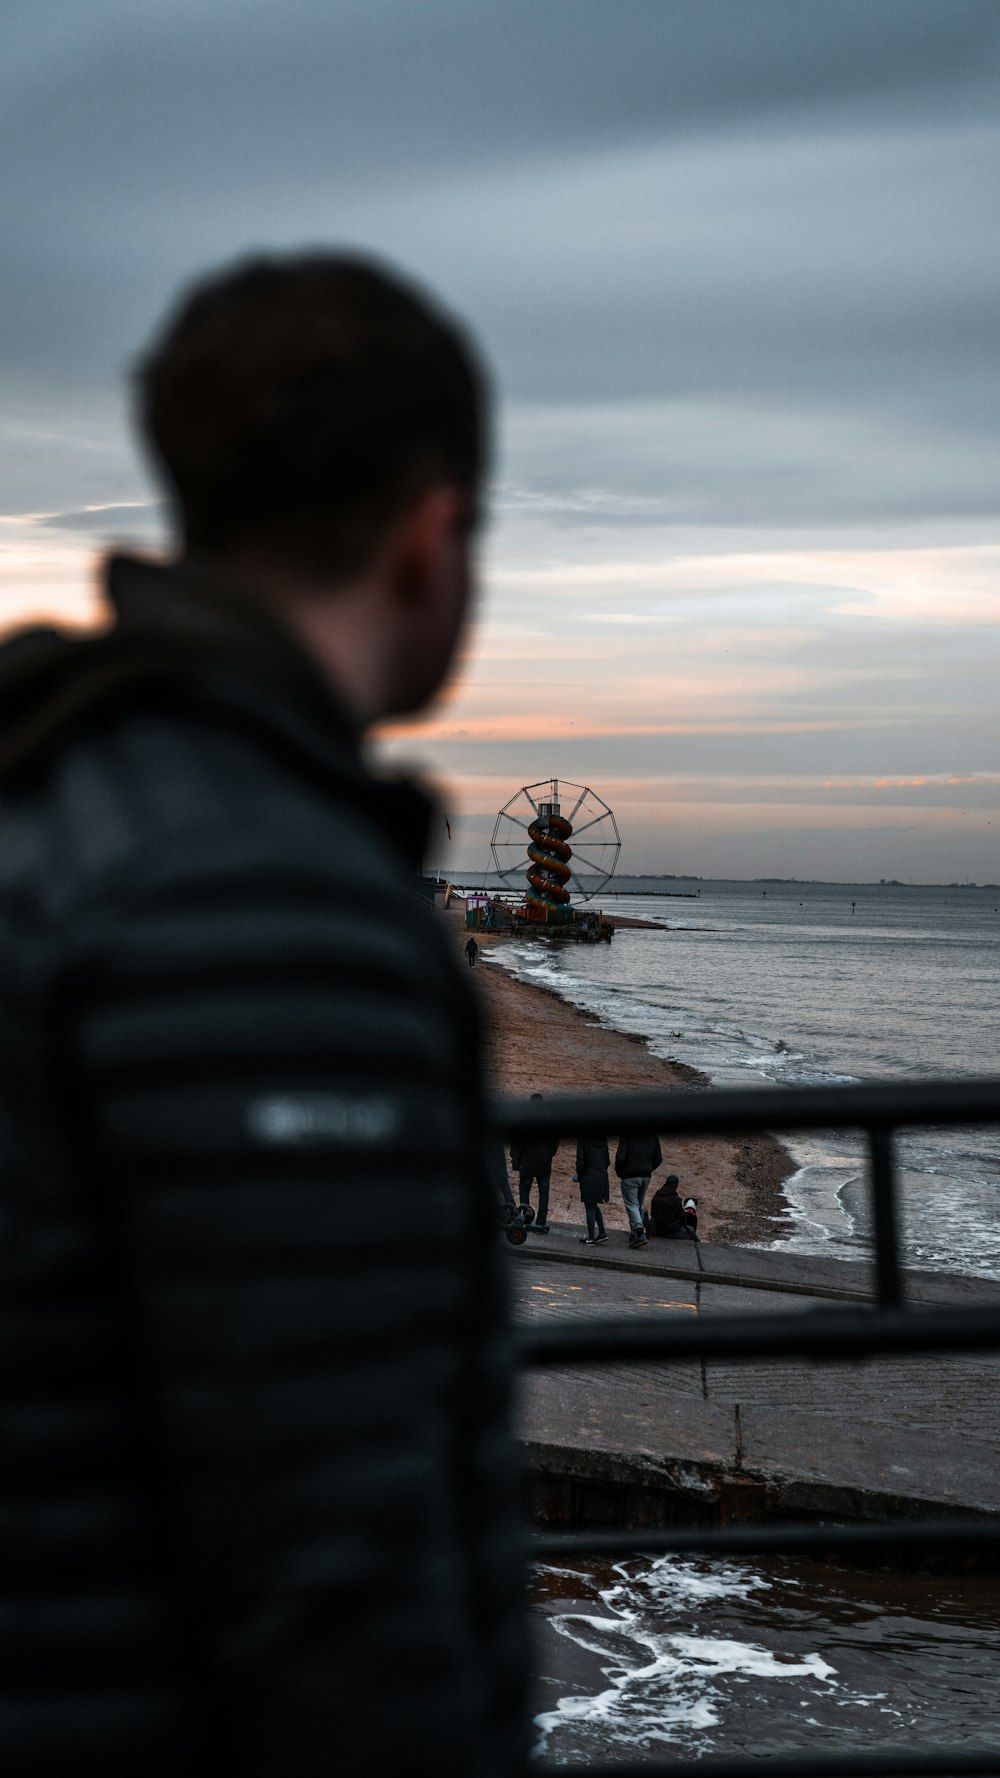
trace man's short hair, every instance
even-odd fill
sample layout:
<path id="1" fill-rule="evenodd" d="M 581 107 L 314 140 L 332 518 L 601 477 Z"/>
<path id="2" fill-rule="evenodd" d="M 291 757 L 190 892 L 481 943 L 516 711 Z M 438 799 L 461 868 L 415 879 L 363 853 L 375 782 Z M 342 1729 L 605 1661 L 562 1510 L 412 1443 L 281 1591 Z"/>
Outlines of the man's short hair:
<path id="1" fill-rule="evenodd" d="M 188 551 L 216 557 L 249 547 L 323 578 L 344 578 L 365 568 L 393 516 L 428 487 L 447 482 L 468 494 L 471 523 L 485 466 L 487 385 L 474 351 L 456 324 L 398 276 L 361 257 L 319 252 L 296 256 L 254 258 L 213 276 L 195 288 L 172 316 L 139 372 L 142 426 L 175 496 Z"/>

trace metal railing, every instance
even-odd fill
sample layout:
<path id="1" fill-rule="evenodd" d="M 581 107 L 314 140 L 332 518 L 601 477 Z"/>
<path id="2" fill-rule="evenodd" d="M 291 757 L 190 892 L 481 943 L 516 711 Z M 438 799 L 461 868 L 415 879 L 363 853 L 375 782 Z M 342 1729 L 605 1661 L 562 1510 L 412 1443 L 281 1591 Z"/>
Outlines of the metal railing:
<path id="1" fill-rule="evenodd" d="M 586 1364 L 599 1360 L 725 1359 L 734 1362 L 807 1358 L 819 1364 L 891 1355 L 1000 1350 L 1000 1309 L 908 1306 L 901 1258 L 893 1138 L 899 1129 L 1000 1124 L 1000 1080 L 834 1088 L 601 1093 L 499 1101 L 494 1116 L 503 1137 L 543 1134 L 565 1138 L 633 1134 L 655 1129 L 665 1138 L 858 1129 L 867 1137 L 875 1258 L 875 1287 L 870 1304 L 775 1315 L 723 1315 L 679 1321 L 644 1316 L 588 1319 L 520 1330 L 520 1361 L 527 1367 Z M 825 1553 L 901 1553 L 944 1543 L 969 1552 L 1000 1549 L 1000 1515 L 855 1523 L 776 1523 L 703 1528 L 594 1529 L 533 1535 L 529 1548 L 534 1561 L 603 1554 L 803 1555 Z M 1000 1737 L 996 1749 L 962 1753 L 936 1750 L 767 1757 L 773 1778 L 866 1778 L 961 1778 L 975 1774 L 1000 1778 Z M 646 1778 L 688 1770 L 691 1760 L 647 1760 L 632 1764 L 587 1762 L 588 1778 Z M 757 1758 L 699 1757 L 698 1778 L 749 1778 L 761 1770 Z M 540 1774 L 557 1769 L 538 1764 L 531 1771 Z"/>

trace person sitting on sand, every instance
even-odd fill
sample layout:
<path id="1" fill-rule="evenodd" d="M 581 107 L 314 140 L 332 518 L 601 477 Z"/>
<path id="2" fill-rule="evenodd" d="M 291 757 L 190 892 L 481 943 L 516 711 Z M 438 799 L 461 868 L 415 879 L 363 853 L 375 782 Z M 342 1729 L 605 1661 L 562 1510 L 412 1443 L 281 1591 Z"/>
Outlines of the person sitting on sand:
<path id="1" fill-rule="evenodd" d="M 679 1177 L 672 1173 L 653 1196 L 650 1205 L 652 1223 L 657 1235 L 662 1237 L 697 1241 L 697 1236 L 689 1227 L 678 1191 Z"/>
<path id="2" fill-rule="evenodd" d="M 652 1174 L 662 1161 L 662 1152 L 658 1138 L 654 1132 L 621 1137 L 616 1151 L 615 1170 L 621 1182 L 621 1191 L 630 1227 L 629 1245 L 638 1247 L 646 1243 L 646 1219 L 644 1213 L 644 1202 Z"/>
<path id="3" fill-rule="evenodd" d="M 587 1235 L 581 1238 L 585 1244 L 597 1244 L 608 1240 L 600 1207 L 601 1203 L 607 1203 L 610 1197 L 609 1176 L 610 1157 L 607 1142 L 599 1138 L 585 1138 L 578 1140 L 576 1154 L 576 1175 L 585 1209 L 587 1224 Z"/>
<path id="4" fill-rule="evenodd" d="M 531 1225 L 533 1233 L 545 1234 L 549 1233 L 548 1214 L 552 1161 L 559 1146 L 558 1139 L 542 1136 L 532 1136 L 525 1139 L 517 1138 L 510 1148 L 511 1164 L 519 1176 L 519 1199 L 522 1206 L 529 1205 L 531 1185 L 536 1180 L 538 1187 L 538 1211 L 536 1221 Z M 531 1095 L 532 1101 L 540 1101 L 544 1097 L 539 1091 Z"/>

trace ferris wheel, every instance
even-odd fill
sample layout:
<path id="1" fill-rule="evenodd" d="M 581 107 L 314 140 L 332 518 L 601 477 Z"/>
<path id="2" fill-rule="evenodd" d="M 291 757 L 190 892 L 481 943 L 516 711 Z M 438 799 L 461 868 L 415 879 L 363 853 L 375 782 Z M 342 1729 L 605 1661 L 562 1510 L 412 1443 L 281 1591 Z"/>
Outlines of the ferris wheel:
<path id="1" fill-rule="evenodd" d="M 494 867 L 508 887 L 522 893 L 527 880 L 527 899 L 547 908 L 567 904 L 574 896 L 586 902 L 602 891 L 615 873 L 622 844 L 613 810 L 591 787 L 552 777 L 520 788 L 497 813 L 491 845 Z"/>

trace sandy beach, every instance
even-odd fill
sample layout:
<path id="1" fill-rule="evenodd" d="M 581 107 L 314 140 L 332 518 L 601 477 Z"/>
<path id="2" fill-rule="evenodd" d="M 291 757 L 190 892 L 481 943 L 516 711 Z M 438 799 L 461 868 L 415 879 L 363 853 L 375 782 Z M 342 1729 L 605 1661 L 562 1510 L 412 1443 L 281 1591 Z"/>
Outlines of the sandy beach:
<path id="1" fill-rule="evenodd" d="M 553 993 L 515 978 L 491 958 L 491 951 L 509 941 L 499 936 L 479 933 L 480 960 L 470 975 L 483 1003 L 487 1024 L 490 1085 L 498 1093 L 692 1087 L 708 1086 L 705 1077 L 687 1065 L 653 1056 L 644 1040 L 609 1029 Z M 772 1240 L 788 1227 L 788 1210 L 781 1184 L 794 1169 L 785 1148 L 772 1137 L 753 1137 L 742 1141 L 689 1139 L 664 1142 L 664 1164 L 655 1177 L 654 1188 L 670 1170 L 680 1175 L 682 1193 L 699 1199 L 699 1232 L 705 1239 L 740 1244 Z M 563 1143 L 553 1165 L 550 1220 L 585 1224 L 577 1186 L 572 1183 L 575 1156 L 571 1144 Z M 627 1229 L 627 1220 L 612 1169 L 612 1197 L 604 1218 L 610 1228 Z M 448 914 L 460 948 L 465 942 L 464 914 Z M 608 1132 L 613 1161 L 615 1133 Z"/>

